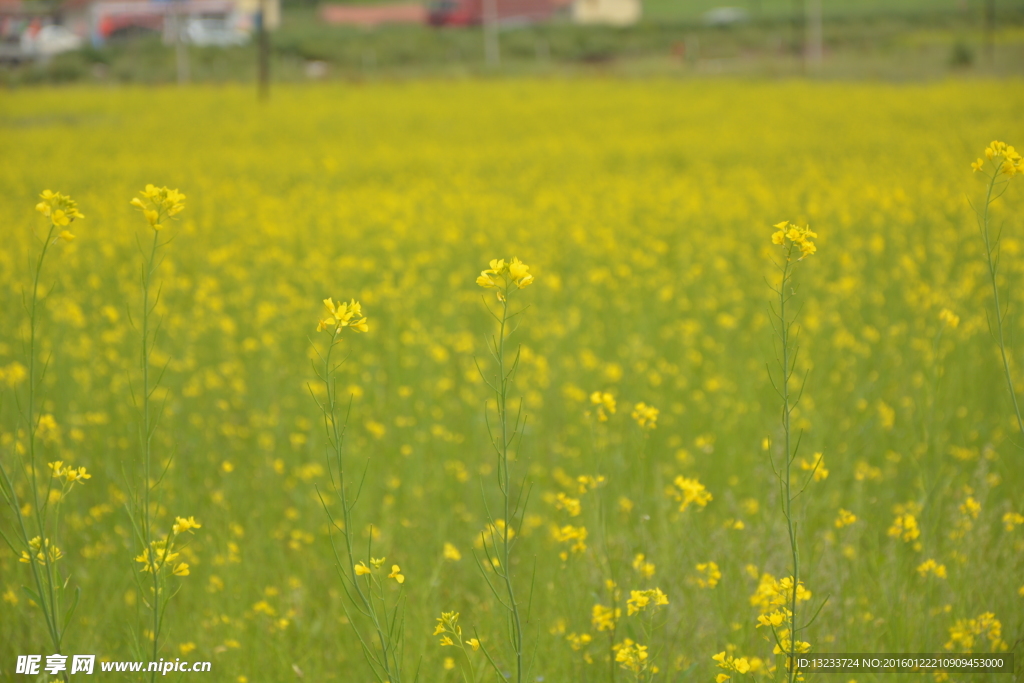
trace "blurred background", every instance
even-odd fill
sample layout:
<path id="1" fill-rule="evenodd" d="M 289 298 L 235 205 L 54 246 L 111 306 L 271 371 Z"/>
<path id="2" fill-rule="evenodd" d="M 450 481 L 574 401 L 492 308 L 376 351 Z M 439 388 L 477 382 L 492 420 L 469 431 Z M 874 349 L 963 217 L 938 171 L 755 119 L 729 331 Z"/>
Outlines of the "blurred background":
<path id="1" fill-rule="evenodd" d="M 8 86 L 37 83 L 86 82 L 134 83 L 347 80 L 499 74 L 522 75 L 588 73 L 696 77 L 724 74 L 758 77 L 811 76 L 833 78 L 925 79 L 965 74 L 1001 76 L 1024 74 L 1024 0 L 332 0 L 0 0 L 0 82 Z"/>

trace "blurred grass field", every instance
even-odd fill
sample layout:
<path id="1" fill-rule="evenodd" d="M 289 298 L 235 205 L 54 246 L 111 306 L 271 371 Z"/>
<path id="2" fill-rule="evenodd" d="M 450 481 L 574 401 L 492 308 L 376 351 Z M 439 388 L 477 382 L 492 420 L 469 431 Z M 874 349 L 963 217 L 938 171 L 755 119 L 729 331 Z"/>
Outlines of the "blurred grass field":
<path id="1" fill-rule="evenodd" d="M 487 394 L 473 359 L 491 373 L 485 342 L 493 330 L 474 280 L 490 258 L 519 256 L 537 278 L 521 297 L 530 307 L 513 342 L 522 344 L 522 365 L 512 396 L 522 396 L 528 426 L 514 457 L 534 487 L 513 572 L 524 582 L 537 566 L 529 634 L 537 653 L 530 681 L 609 681 L 610 636 L 592 622 L 594 604 L 609 605 L 608 579 L 623 590 L 659 587 L 671 600 L 649 650 L 661 681 L 710 681 L 719 671 L 710 657 L 721 651 L 774 661 L 751 599 L 765 573 L 785 577 L 789 550 L 764 440 L 778 441 L 778 402 L 764 370 L 775 354 L 769 316 L 773 223 L 807 221 L 821 239 L 798 273 L 800 372 L 808 375 L 796 422 L 803 434 L 802 457 L 823 453 L 827 478 L 812 481 L 797 505 L 806 586 L 826 606 L 806 635 L 814 652 L 931 652 L 1020 648 L 1024 630 L 1024 528 L 1017 526 L 1024 475 L 1012 413 L 988 324 L 991 308 L 981 245 L 971 208 L 984 189 L 968 166 L 994 137 L 1020 143 L 1024 91 L 1016 81 L 948 82 L 927 85 L 512 79 L 279 87 L 261 108 L 244 86 L 104 89 L 73 87 L 11 91 L 1 101 L 0 367 L 5 374 L 0 457 L 13 464 L 25 388 L 11 364 L 25 364 L 23 296 L 41 219 L 32 209 L 43 188 L 71 194 L 85 215 L 71 244 L 56 246 L 43 278 L 40 359 L 49 358 L 41 407 L 59 425 L 42 458 L 88 467 L 93 477 L 64 501 L 63 566 L 83 596 L 64 650 L 130 660 L 126 634 L 139 613 L 123 473 L 138 446 L 138 421 L 128 393 L 138 366 L 139 215 L 127 202 L 146 182 L 180 188 L 188 197 L 160 269 L 162 325 L 152 364 L 167 368 L 158 397 L 167 406 L 154 444 L 157 462 L 167 465 L 157 519 L 193 514 L 203 525 L 186 553 L 191 569 L 169 611 L 162 657 L 212 660 L 215 681 L 371 680 L 348 624 L 317 490 L 329 489 L 323 435 L 307 385 L 314 378 L 309 347 L 325 297 L 361 300 L 371 332 L 346 338 L 338 386 L 353 398 L 346 454 L 351 467 L 368 473 L 356 514 L 360 535 L 405 574 L 407 667 L 423 681 L 461 681 L 431 633 L 439 613 L 453 610 L 488 643 L 500 639 L 502 618 L 472 559 L 494 468 L 483 415 Z M 0 678 L 10 681 L 16 654 L 44 653 L 47 640 L 23 591 L 28 569 L 0 548 Z M 992 210 L 1004 233 L 1003 266 L 1017 338 L 1024 251 L 1020 178 Z M 700 480 L 714 499 L 683 511 L 667 490 L 678 475 Z M 982 629 L 970 646 L 951 632 L 991 611 L 1002 634 Z M 639 401 L 661 410 L 656 429 L 643 432 L 629 416 Z M 556 540 L 565 524 L 589 529 L 584 550 Z M 610 392 L 619 410 L 601 423 L 589 396 Z M 889 531 L 909 511 L 921 534 L 906 541 Z M 613 638 L 641 638 L 636 621 L 624 612 Z M 696 567 L 710 561 L 722 571 L 715 588 Z M 580 495 L 578 476 L 604 476 L 603 484 Z M 930 559 L 946 569 L 946 577 L 917 570 Z M 858 681 L 923 679 L 860 673 Z M 956 328 L 939 318 L 945 308 L 960 318 Z M 953 674 L 952 681 L 1006 680 Z M 839 527 L 842 508 L 857 520 Z M 637 571 L 638 553 L 655 568 Z"/>

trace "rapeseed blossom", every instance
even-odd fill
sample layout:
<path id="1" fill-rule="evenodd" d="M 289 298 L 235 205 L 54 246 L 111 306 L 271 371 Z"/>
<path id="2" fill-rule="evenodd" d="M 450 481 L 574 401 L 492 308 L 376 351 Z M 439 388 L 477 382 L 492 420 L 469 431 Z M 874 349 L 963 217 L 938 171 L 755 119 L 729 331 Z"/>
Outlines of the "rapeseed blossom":
<path id="1" fill-rule="evenodd" d="M 41 200 L 35 207 L 38 212 L 49 218 L 53 229 L 66 228 L 77 219 L 84 219 L 84 215 L 78 210 L 77 203 L 68 196 L 45 189 L 40 195 Z M 76 236 L 66 229 L 62 229 L 54 239 L 70 243 Z"/>
<path id="2" fill-rule="evenodd" d="M 660 411 L 656 408 L 641 402 L 636 404 L 632 413 L 632 417 L 642 429 L 656 429 L 658 416 Z"/>
<path id="3" fill-rule="evenodd" d="M 166 219 L 175 217 L 184 210 L 185 195 L 175 189 L 170 189 L 166 187 L 156 187 L 151 184 L 147 184 L 146 188 L 139 192 L 139 196 L 132 199 L 129 203 L 140 210 L 153 230 L 160 231 L 165 227 L 164 223 Z"/>
<path id="4" fill-rule="evenodd" d="M 815 244 L 810 240 L 819 237 L 816 233 L 810 230 L 808 226 L 799 226 L 788 221 L 784 221 L 772 226 L 777 229 L 772 235 L 772 244 L 788 247 L 787 257 L 794 247 L 798 249 L 801 255 L 799 260 L 814 254 L 817 250 Z"/>
<path id="5" fill-rule="evenodd" d="M 684 512 L 692 504 L 704 509 L 713 498 L 712 494 L 695 478 L 688 478 L 681 475 L 675 478 L 673 482 L 673 486 L 667 490 L 669 496 L 673 498 L 680 503 L 679 511 Z"/>

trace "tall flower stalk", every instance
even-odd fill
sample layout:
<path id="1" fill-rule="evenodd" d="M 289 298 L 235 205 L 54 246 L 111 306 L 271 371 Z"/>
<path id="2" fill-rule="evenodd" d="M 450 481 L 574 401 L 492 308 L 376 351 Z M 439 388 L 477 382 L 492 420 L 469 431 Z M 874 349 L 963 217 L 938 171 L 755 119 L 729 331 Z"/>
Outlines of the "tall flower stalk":
<path id="1" fill-rule="evenodd" d="M 777 355 L 779 375 L 770 377 L 781 400 L 781 424 L 783 436 L 782 462 L 778 466 L 772 459 L 772 467 L 779 484 L 782 512 L 786 522 L 790 550 L 791 576 L 778 582 L 773 588 L 777 597 L 775 603 L 779 608 L 773 614 L 762 616 L 760 625 L 768 625 L 772 630 L 776 644 L 774 653 L 786 655 L 787 661 L 786 672 L 789 683 L 797 680 L 798 672 L 795 663 L 795 655 L 809 650 L 809 643 L 798 640 L 797 635 L 810 624 L 798 625 L 798 602 L 811 596 L 803 589 L 800 577 L 800 556 L 793 502 L 815 475 L 823 460 L 817 456 L 810 474 L 798 491 L 794 483 L 794 468 L 799 448 L 799 438 L 794 438 L 792 418 L 804 386 L 794 392 L 792 387 L 797 355 L 792 327 L 796 318 L 787 309 L 795 290 L 792 278 L 795 264 L 816 252 L 816 247 L 812 239 L 818 236 L 806 226 L 802 227 L 785 221 L 776 225 L 771 241 L 784 249 L 782 262 L 776 264 L 782 275 L 777 286 L 771 287 L 777 296 L 777 308 L 773 308 L 773 326 L 778 337 Z"/>
<path id="2" fill-rule="evenodd" d="M 157 530 L 155 492 L 164 474 L 155 475 L 153 464 L 153 440 L 162 408 L 154 405 L 153 395 L 159 385 L 160 376 L 153 377 L 150 368 L 157 327 L 154 312 L 159 300 L 159 291 L 154 293 L 154 276 L 159 265 L 159 251 L 169 243 L 162 233 L 166 223 L 184 210 L 185 194 L 165 187 L 158 188 L 150 184 L 129 202 L 141 211 L 150 229 L 148 248 L 139 238 L 142 252 L 140 342 L 141 386 L 133 389 L 133 402 L 140 415 L 140 444 L 135 465 L 135 478 L 129 502 L 129 511 L 136 539 L 138 572 L 134 574 L 143 604 L 149 612 L 143 620 L 142 632 L 136 634 L 136 648 L 140 657 L 149 656 L 153 662 L 159 658 L 162 631 L 168 604 L 180 588 L 176 578 L 189 576 L 189 564 L 177 561 L 188 535 L 201 526 L 193 517 L 178 517 L 169 530 L 162 534 Z M 150 676 L 151 681 L 156 680 L 154 671 Z"/>
<path id="3" fill-rule="evenodd" d="M 406 581 L 398 564 L 392 564 L 390 573 L 386 573 L 385 557 L 372 558 L 372 532 L 365 557 L 358 559 L 353 534 L 356 528 L 353 512 L 361 492 L 362 478 L 356 483 L 354 491 L 347 475 L 343 454 L 347 415 L 343 419 L 336 380 L 336 371 L 341 362 L 333 355 L 341 343 L 346 330 L 359 333 L 368 331 L 369 327 L 360 303 L 356 301 L 334 303 L 333 298 L 323 300 L 328 315 L 318 321 L 317 332 L 328 332 L 330 340 L 324 353 L 312 344 L 320 365 L 313 368 L 321 384 L 316 390 L 311 386 L 310 391 L 321 412 L 328 447 L 327 458 L 332 488 L 340 502 L 341 516 L 337 520 L 323 496 L 318 492 L 332 529 L 331 542 L 337 568 L 346 597 L 360 617 L 370 624 L 372 635 L 366 636 L 346 603 L 344 607 L 350 624 L 359 640 L 363 654 L 378 682 L 401 683 L 404 652 L 404 596 L 401 589 L 396 597 L 385 587 L 390 579 L 400 586 Z M 335 540 L 334 529 L 339 532 L 343 540 L 341 552 Z"/>
<path id="4" fill-rule="evenodd" d="M 502 518 L 495 518 L 491 510 L 487 510 L 488 526 L 482 537 L 486 563 L 480 563 L 481 571 L 492 593 L 506 612 L 506 635 L 513 659 L 512 680 L 522 683 L 526 667 L 525 656 L 524 622 L 529 620 L 528 605 L 525 620 L 521 603 L 517 596 L 513 572 L 512 552 L 521 528 L 528 497 L 525 482 L 519 482 L 518 491 L 514 491 L 509 448 L 520 435 L 523 423 L 521 409 L 510 419 L 508 408 L 508 397 L 518 366 L 520 356 L 518 349 L 510 363 L 506 356 L 506 342 L 518 326 L 515 320 L 524 310 L 510 311 L 510 300 L 518 291 L 532 284 L 534 277 L 529 272 L 529 267 L 513 257 L 510 262 L 500 259 L 493 259 L 475 282 L 482 287 L 495 290 L 499 311 L 488 310 L 498 324 L 498 335 L 492 338 L 491 352 L 497 367 L 497 375 L 491 380 L 483 379 L 494 393 L 498 425 L 487 424 L 497 463 L 497 480 Z M 496 659 L 496 655 L 481 643 L 481 648 L 499 680 L 506 681 L 505 676 Z"/>
<path id="5" fill-rule="evenodd" d="M 985 248 L 985 253 L 995 312 L 995 324 L 993 332 L 999 347 L 1003 369 L 1018 428 L 1024 437 L 1024 421 L 1013 381 L 1010 358 L 1007 350 L 1005 324 L 1008 313 L 1009 301 L 1001 300 L 998 282 L 1001 230 L 992 231 L 990 212 L 990 207 L 1006 190 L 1010 179 L 1020 173 L 1024 173 L 1024 159 L 1013 147 L 999 141 L 992 141 L 985 151 L 986 159 L 993 163 L 986 171 L 985 160 L 979 158 L 971 164 L 973 171 L 982 173 L 986 181 L 986 193 L 983 205 L 975 209 L 978 226 Z"/>
<path id="6" fill-rule="evenodd" d="M 27 383 L 27 397 L 21 411 L 25 426 L 24 441 L 16 440 L 14 452 L 20 466 L 8 468 L 0 458 L 0 495 L 11 510 L 15 522 L 13 534 L 9 535 L 0 528 L 0 535 L 21 562 L 30 565 L 33 588 L 23 587 L 41 611 L 52 647 L 59 654 L 79 598 L 79 588 L 75 588 L 68 604 L 70 576 L 60 570 L 58 563 L 64 556 L 57 543 L 60 529 L 60 503 L 75 485 L 91 477 L 85 467 L 73 468 L 60 461 L 48 463 L 49 472 L 45 474 L 38 461 L 47 443 L 55 443 L 60 435 L 54 416 L 37 410 L 37 388 L 45 371 L 37 368 L 37 344 L 39 336 L 39 290 L 44 264 L 51 247 L 58 242 L 70 242 L 76 237 L 67 229 L 77 219 L 85 218 L 78 210 L 77 203 L 68 196 L 46 190 L 41 195 L 36 210 L 47 218 L 47 227 L 31 272 L 32 287 L 25 305 L 29 320 L 29 337 L 27 341 L 27 370 L 18 366 Z M 27 472 L 28 500 L 22 500 L 12 476 L 19 472 Z M 60 673 L 63 680 L 69 680 L 67 670 Z M 42 473 L 46 478 L 45 482 L 38 481 Z"/>

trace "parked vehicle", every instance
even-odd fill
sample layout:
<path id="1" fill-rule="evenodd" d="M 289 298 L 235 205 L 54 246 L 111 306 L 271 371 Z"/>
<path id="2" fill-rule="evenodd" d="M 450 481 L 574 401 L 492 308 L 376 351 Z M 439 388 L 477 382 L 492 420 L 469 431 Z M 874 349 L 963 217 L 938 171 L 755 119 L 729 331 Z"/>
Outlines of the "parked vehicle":
<path id="1" fill-rule="evenodd" d="M 497 22 L 501 24 L 525 24 L 541 22 L 550 19 L 559 6 L 552 0 L 440 0 L 430 5 L 428 13 L 428 23 L 435 26 L 469 26 L 483 24 L 488 6 L 484 3 L 494 3 L 489 11 L 494 11 Z"/>

